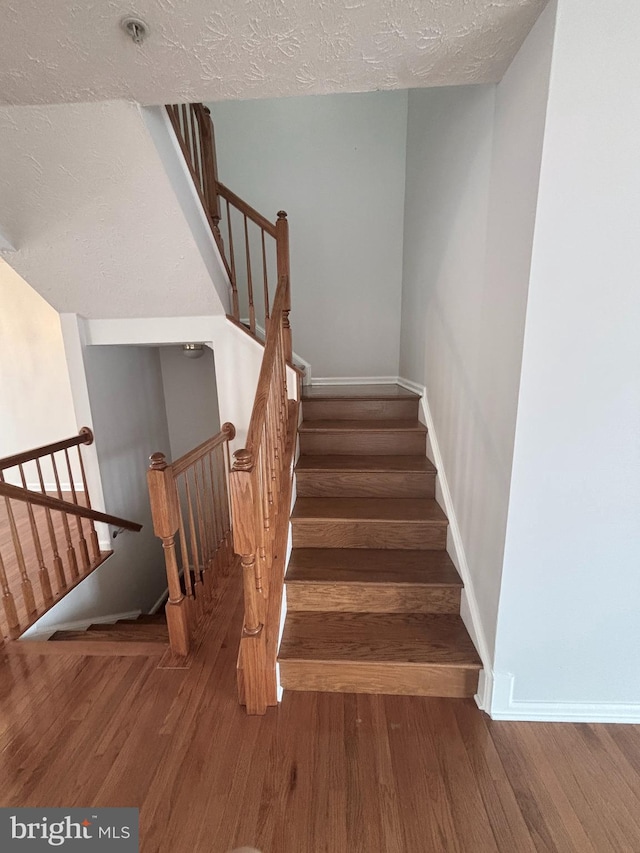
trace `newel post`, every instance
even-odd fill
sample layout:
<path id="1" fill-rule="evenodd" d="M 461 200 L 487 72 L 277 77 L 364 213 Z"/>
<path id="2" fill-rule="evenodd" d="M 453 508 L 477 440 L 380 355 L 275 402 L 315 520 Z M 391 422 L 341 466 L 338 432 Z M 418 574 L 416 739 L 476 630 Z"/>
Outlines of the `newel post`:
<path id="1" fill-rule="evenodd" d="M 175 536 L 179 526 L 179 517 L 178 494 L 171 466 L 167 464 L 164 454 L 155 452 L 150 458 L 150 467 L 147 473 L 147 478 L 154 531 L 161 540 L 164 551 L 169 593 L 169 598 L 165 608 L 171 649 L 177 654 L 186 656 L 190 650 L 189 603 L 182 591 L 176 552 Z"/>
<path id="2" fill-rule="evenodd" d="M 289 319 L 289 313 L 291 308 L 289 230 L 286 211 L 279 211 L 276 226 L 276 246 L 278 285 L 286 277 L 286 292 L 283 313 L 283 333 L 285 357 L 289 363 L 292 359 L 292 337 Z"/>
<path id="3" fill-rule="evenodd" d="M 258 532 L 256 528 L 256 501 L 260 499 L 256 480 L 257 472 L 254 458 L 250 451 L 243 449 L 234 452 L 234 464 L 230 474 L 230 484 L 233 524 L 234 551 L 240 555 L 243 575 L 244 605 L 244 617 L 239 666 L 243 670 L 239 673 L 247 714 L 264 714 L 267 708 L 266 665 L 266 633 L 264 627 L 264 601 L 262 595 L 258 548 Z"/>
<path id="4" fill-rule="evenodd" d="M 209 214 L 212 220 L 217 239 L 222 240 L 219 228 L 219 223 L 221 218 L 220 205 L 217 189 L 218 174 L 217 169 L 217 159 L 215 141 L 215 131 L 209 108 L 198 104 L 199 110 L 198 114 L 202 148 L 202 160 L 204 172 L 205 195 Z"/>

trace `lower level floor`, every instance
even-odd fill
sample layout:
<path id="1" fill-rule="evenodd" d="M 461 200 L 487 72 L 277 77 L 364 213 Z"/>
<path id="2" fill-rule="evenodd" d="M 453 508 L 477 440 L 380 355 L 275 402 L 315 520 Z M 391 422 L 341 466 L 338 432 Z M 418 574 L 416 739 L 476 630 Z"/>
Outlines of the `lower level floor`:
<path id="1" fill-rule="evenodd" d="M 241 618 L 239 582 L 223 580 L 208 632 L 189 669 L 158 669 L 159 658 L 0 655 L 0 806 L 135 806 L 141 808 L 141 850 L 147 853 L 224 853 L 245 844 L 267 853 L 474 851 L 575 851 L 597 853 L 640 850 L 640 729 L 630 726 L 492 722 L 468 700 L 286 692 L 282 704 L 262 717 L 248 717 L 236 701 L 235 665 Z"/>

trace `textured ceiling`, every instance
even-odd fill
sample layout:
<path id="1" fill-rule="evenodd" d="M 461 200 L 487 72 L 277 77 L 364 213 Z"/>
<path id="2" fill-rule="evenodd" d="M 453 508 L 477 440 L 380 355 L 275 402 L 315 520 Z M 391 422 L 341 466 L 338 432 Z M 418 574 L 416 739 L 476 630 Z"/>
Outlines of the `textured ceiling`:
<path id="1" fill-rule="evenodd" d="M 92 0 L 64 0 L 48 5 L 39 0 L 3 0 L 0 30 L 0 104 L 35 104 L 127 98 L 143 103 L 218 100 L 494 82 L 500 79 L 547 0 L 294 0 Z M 142 47 L 136 47 L 118 27 L 119 18 L 135 10 L 150 25 L 151 35 Z"/>

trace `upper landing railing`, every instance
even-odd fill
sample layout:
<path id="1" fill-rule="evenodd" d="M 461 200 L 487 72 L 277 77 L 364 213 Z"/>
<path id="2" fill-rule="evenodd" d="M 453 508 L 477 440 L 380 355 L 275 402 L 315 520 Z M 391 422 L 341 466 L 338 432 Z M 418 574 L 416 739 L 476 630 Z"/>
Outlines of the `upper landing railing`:
<path id="1" fill-rule="evenodd" d="M 289 276 L 289 244 L 287 214 L 283 211 L 279 211 L 275 222 L 270 221 L 218 180 L 214 128 L 209 109 L 202 104 L 180 104 L 166 107 L 172 125 L 227 271 L 231 285 L 232 319 L 248 328 L 253 335 L 264 341 L 272 311 L 275 290 L 282 276 Z M 290 301 L 286 301 L 285 310 L 290 311 Z"/>

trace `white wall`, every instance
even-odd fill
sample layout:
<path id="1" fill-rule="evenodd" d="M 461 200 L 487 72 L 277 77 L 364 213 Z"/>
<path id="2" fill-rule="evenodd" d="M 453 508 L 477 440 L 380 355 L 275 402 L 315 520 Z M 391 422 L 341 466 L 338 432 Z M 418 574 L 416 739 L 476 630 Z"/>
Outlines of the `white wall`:
<path id="1" fill-rule="evenodd" d="M 287 211 L 290 224 L 292 308 L 291 318 L 295 351 L 312 364 L 314 376 L 397 375 L 399 345 L 407 92 L 399 92 L 215 103 L 210 106 L 215 124 L 220 180 L 274 222 L 279 208 Z M 236 248 L 243 248 L 235 234 Z"/>
<path id="2" fill-rule="evenodd" d="M 0 259 L 0 458 L 70 436 L 78 431 L 75 417 L 59 317 L 56 311 L 19 276 L 7 263 Z M 26 471 L 30 486 L 37 484 L 37 472 Z M 43 472 L 47 481 L 54 479 L 45 465 Z M 12 482 L 20 484 L 18 475 L 6 477 Z"/>
<path id="3" fill-rule="evenodd" d="M 480 631 L 490 656 L 494 646 L 506 524 L 524 324 L 554 18 L 554 7 L 547 7 L 499 86 L 412 91 L 409 99 L 400 375 L 425 386 L 463 550 L 470 577 L 467 593 L 475 598 Z"/>
<path id="4" fill-rule="evenodd" d="M 56 310 L 91 317 L 142 317 L 225 313 L 226 308 L 213 285 L 210 273 L 138 106 L 124 101 L 33 107 L 0 107 L 0 194 L 3 222 L 10 226 L 12 241 L 18 250 L 11 254 L 11 264 Z"/>
<path id="5" fill-rule="evenodd" d="M 640 287 L 640 101 L 638 97 L 640 18 L 635 0 L 613 0 L 605 6 L 595 0 L 560 0 L 555 42 L 533 254 L 495 666 L 508 683 L 513 674 L 513 702 L 506 691 L 494 699 L 493 714 L 640 720 L 640 621 L 637 610 L 640 599 Z"/>
<path id="6" fill-rule="evenodd" d="M 181 346 L 162 346 L 159 350 L 165 406 L 172 459 L 176 459 L 217 433 L 220 428 L 213 350 L 205 346 L 199 359 L 189 359 L 183 355 Z"/>

